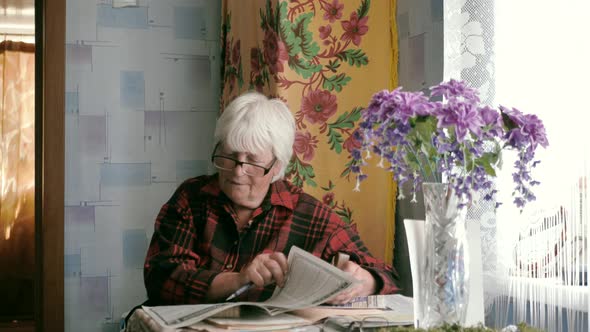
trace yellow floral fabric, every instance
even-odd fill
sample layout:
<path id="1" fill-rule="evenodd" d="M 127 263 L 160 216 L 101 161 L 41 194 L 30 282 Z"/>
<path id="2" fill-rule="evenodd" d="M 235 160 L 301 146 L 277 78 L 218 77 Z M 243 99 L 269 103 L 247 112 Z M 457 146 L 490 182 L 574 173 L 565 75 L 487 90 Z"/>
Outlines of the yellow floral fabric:
<path id="1" fill-rule="evenodd" d="M 246 90 L 257 90 L 269 96 L 281 98 L 286 102 L 295 116 L 297 128 L 293 158 L 286 172 L 288 179 L 328 205 L 346 222 L 355 224 L 363 240 L 375 256 L 391 262 L 393 256 L 394 216 L 396 187 L 389 173 L 376 168 L 363 183 L 360 192 L 355 192 L 356 178 L 351 172 L 351 152 L 361 144 L 354 134 L 360 119 L 361 111 L 376 91 L 393 88 L 397 82 L 397 44 L 394 20 L 395 1 L 343 0 L 288 1 L 272 0 L 245 1 L 225 0 L 222 7 L 223 77 L 222 106 Z"/>

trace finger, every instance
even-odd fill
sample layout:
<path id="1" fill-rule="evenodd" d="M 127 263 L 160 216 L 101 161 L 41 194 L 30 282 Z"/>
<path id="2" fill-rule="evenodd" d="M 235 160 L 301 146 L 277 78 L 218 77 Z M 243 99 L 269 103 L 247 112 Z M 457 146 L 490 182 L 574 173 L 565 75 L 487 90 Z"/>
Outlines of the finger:
<path id="1" fill-rule="evenodd" d="M 348 295 L 345 295 L 341 294 L 337 296 L 329 301 L 328 302 L 329 304 L 340 305 L 345 304 L 351 301 L 352 297 Z"/>
<path id="2" fill-rule="evenodd" d="M 256 270 L 253 266 L 252 266 L 245 271 L 247 278 L 258 287 L 263 287 L 265 283 L 263 277 Z"/>
<path id="3" fill-rule="evenodd" d="M 347 272 L 353 275 L 355 274 L 360 267 L 359 265 L 351 261 L 347 261 L 349 262 L 344 263 L 341 269 L 345 272 Z"/>
<path id="4" fill-rule="evenodd" d="M 268 257 L 270 258 L 277 262 L 280 266 L 284 274 L 286 275 L 288 271 L 288 262 L 286 256 L 281 252 L 274 252 Z"/>
<path id="5" fill-rule="evenodd" d="M 350 289 L 340 293 L 335 297 L 331 300 L 330 299 L 329 303 L 338 304 L 343 304 L 348 302 L 353 298 L 353 294 L 354 288 L 352 288 Z"/>
<path id="6" fill-rule="evenodd" d="M 273 275 L 271 271 L 267 268 L 265 263 L 264 263 L 260 265 L 260 266 L 257 270 L 257 271 L 263 279 L 264 281 L 264 285 L 268 285 L 268 284 L 272 283 L 273 279 Z"/>
<path id="7" fill-rule="evenodd" d="M 262 287 L 265 285 L 265 281 L 263 273 L 261 273 L 261 269 L 264 269 L 263 261 L 267 255 L 263 254 L 255 257 L 253 261 L 244 268 L 244 273 L 250 281 L 251 281 L 258 287 Z"/>
<path id="8" fill-rule="evenodd" d="M 274 260 L 270 259 L 266 261 L 265 260 L 264 264 L 266 268 L 272 275 L 272 277 L 280 287 L 283 287 L 285 279 L 285 274 L 279 263 Z"/>

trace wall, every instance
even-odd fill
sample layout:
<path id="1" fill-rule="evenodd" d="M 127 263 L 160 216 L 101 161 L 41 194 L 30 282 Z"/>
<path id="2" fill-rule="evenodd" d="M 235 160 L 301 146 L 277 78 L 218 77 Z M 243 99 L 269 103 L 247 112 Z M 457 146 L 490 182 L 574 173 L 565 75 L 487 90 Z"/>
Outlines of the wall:
<path id="1" fill-rule="evenodd" d="M 399 45 L 399 85 L 408 91 L 422 90 L 426 93 L 430 87 L 442 81 L 443 77 L 443 0 L 398 0 L 397 17 Z M 418 199 L 418 203 L 409 203 L 410 199 L 397 200 L 396 217 L 396 225 L 394 257 L 394 264 L 401 278 L 400 283 L 404 294 L 412 296 L 412 282 L 409 264 L 409 259 L 403 219 L 407 218 L 416 219 L 424 219 L 424 208 L 422 199 Z"/>
<path id="2" fill-rule="evenodd" d="M 66 97 L 65 218 L 65 331 L 118 331 L 120 317 L 126 311 L 145 300 L 142 266 L 156 216 L 161 206 L 184 179 L 207 172 L 215 119 L 218 112 L 219 70 L 219 1 L 177 0 L 68 0 L 66 26 Z M 122 5 L 137 2 L 132 8 Z"/>

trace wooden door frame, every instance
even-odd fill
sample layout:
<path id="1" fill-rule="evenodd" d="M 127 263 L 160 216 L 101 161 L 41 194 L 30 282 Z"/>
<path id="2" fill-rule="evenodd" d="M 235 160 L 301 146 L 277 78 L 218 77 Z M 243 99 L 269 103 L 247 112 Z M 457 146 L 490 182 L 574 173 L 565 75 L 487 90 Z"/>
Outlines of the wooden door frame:
<path id="1" fill-rule="evenodd" d="M 36 271 L 35 294 L 35 319 L 36 331 L 64 331 L 64 166 L 65 126 L 65 46 L 66 0 L 35 0 L 36 52 L 35 135 L 35 182 L 36 186 L 35 201 L 35 233 Z"/>

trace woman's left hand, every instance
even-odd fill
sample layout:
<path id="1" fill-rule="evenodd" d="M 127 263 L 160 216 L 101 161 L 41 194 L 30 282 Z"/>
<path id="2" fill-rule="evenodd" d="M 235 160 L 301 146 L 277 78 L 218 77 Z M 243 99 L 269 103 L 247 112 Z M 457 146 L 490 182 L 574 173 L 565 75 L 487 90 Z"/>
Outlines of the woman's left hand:
<path id="1" fill-rule="evenodd" d="M 360 296 L 366 296 L 374 294 L 376 291 L 376 281 L 371 273 L 352 261 L 348 261 L 343 265 L 341 269 L 345 272 L 349 273 L 355 278 L 361 282 L 348 290 L 340 294 L 331 300 L 326 303 L 333 304 L 344 304 L 350 302 L 354 298 Z"/>

